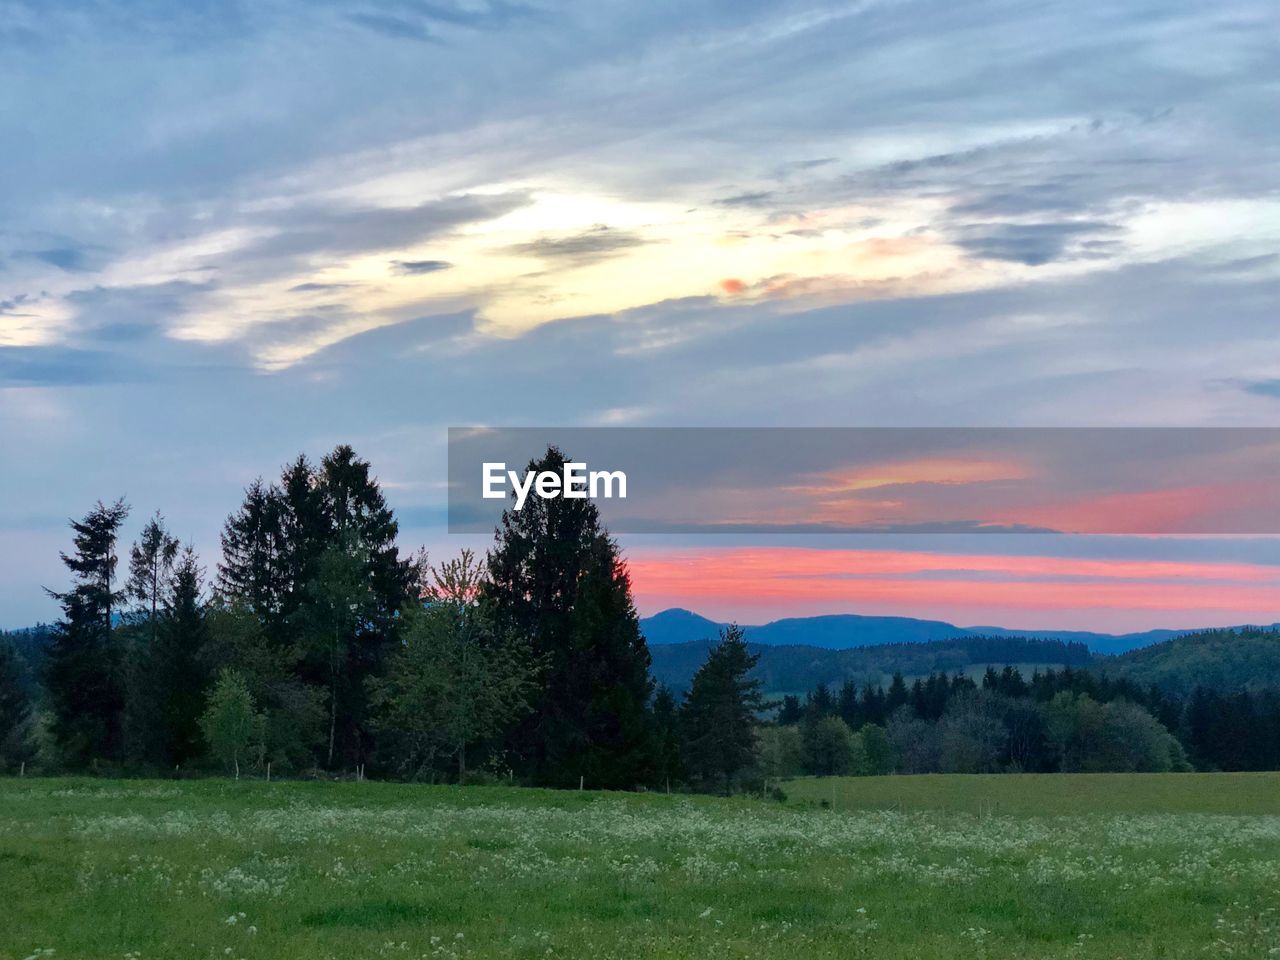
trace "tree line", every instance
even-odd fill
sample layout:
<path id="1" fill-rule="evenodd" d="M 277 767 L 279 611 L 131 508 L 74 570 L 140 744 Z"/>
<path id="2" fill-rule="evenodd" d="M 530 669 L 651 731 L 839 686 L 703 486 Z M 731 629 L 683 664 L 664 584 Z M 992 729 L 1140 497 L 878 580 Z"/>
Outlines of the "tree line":
<path id="1" fill-rule="evenodd" d="M 1201 686 L 1185 699 L 1153 685 L 1141 686 L 1126 678 L 1072 668 L 1037 670 L 1028 679 L 1014 666 L 988 667 L 980 680 L 958 674 L 933 673 L 909 683 L 896 672 L 887 688 L 845 682 L 837 692 L 821 684 L 803 698 L 787 695 L 778 710 L 776 726 L 764 731 L 763 758 L 770 776 L 889 773 L 1100 772 L 1161 772 L 1191 770 L 1280 770 L 1280 691 L 1221 693 Z"/>
<path id="2" fill-rule="evenodd" d="M 62 616 L 37 642 L 0 641 L 0 766 L 111 773 L 208 772 L 507 781 L 561 787 L 623 788 L 693 786 L 728 790 L 754 762 L 763 700 L 747 674 L 755 662 L 735 627 L 714 646 L 684 699 L 655 687 L 624 560 L 590 500 L 533 498 L 503 515 L 491 549 L 481 558 L 468 551 L 440 563 L 400 552 L 398 524 L 368 463 L 341 445 L 316 464 L 301 455 L 272 483 L 256 479 L 222 527 L 220 559 L 212 573 L 154 514 L 126 550 L 119 540 L 130 509 L 123 500 L 98 504 L 72 526 L 72 545 L 62 556 L 71 584 L 53 594 Z M 528 469 L 559 471 L 566 458 L 553 447 Z"/>

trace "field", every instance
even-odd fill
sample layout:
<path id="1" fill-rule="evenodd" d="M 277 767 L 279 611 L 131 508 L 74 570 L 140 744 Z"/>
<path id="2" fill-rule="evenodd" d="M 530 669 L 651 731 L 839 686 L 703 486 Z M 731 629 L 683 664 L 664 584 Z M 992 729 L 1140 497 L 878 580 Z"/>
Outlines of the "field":
<path id="1" fill-rule="evenodd" d="M 789 801 L 364 784 L 46 780 L 0 780 L 0 958 L 239 958 L 257 960 L 454 957 L 788 957 L 1272 957 L 1280 955 L 1280 777 L 1267 775 L 937 778 L 796 781 Z"/>

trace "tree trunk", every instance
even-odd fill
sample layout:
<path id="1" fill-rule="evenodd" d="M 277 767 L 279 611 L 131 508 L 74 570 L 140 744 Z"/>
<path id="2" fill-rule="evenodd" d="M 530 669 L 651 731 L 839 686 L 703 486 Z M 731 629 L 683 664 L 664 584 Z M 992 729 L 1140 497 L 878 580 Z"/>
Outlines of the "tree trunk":
<path id="1" fill-rule="evenodd" d="M 459 743 L 458 748 L 458 756 L 459 760 L 458 773 L 458 781 L 460 785 L 464 783 L 466 774 L 465 743 Z"/>

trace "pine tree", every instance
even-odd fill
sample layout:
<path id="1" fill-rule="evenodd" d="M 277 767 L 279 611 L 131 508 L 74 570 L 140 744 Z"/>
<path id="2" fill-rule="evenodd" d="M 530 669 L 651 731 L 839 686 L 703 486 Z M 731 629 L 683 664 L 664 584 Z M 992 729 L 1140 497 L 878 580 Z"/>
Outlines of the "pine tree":
<path id="1" fill-rule="evenodd" d="M 130 688 L 128 714 L 131 742 L 137 746 L 140 760 L 168 769 L 198 758 L 202 748 L 199 722 L 207 679 L 204 657 L 209 638 L 203 590 L 203 573 L 193 547 L 188 545 L 175 559 L 163 588 L 162 606 L 154 619 L 156 638 L 135 652 Z"/>
<path id="2" fill-rule="evenodd" d="M 226 520 L 221 538 L 222 560 L 218 567 L 217 592 L 228 602 L 238 604 L 258 617 L 264 623 L 277 623 L 282 614 L 284 588 L 282 551 L 283 545 L 281 493 L 258 478 L 246 489 L 242 506 Z"/>
<path id="3" fill-rule="evenodd" d="M 597 508 L 589 499 L 533 498 L 519 511 L 505 510 L 488 561 L 489 577 L 485 589 L 499 627 L 526 641 L 533 655 L 546 664 L 545 682 L 530 717 L 513 732 L 509 746 L 532 780 L 548 785 L 575 786 L 582 780 L 597 788 L 626 788 L 652 780 L 652 748 L 646 708 L 652 687 L 649 656 L 630 594 L 630 579 L 617 547 L 600 525 Z M 566 458 L 554 447 L 539 461 L 529 463 L 529 470 L 561 471 Z"/>
<path id="4" fill-rule="evenodd" d="M 749 652 L 741 628 L 733 625 L 722 630 L 719 640 L 693 678 L 682 712 L 682 723 L 686 740 L 685 762 L 694 781 L 730 792 L 740 774 L 754 764 L 759 713 L 766 706 L 760 694 L 760 681 L 748 676 L 760 657 Z"/>
<path id="5" fill-rule="evenodd" d="M 52 733 L 66 763 L 76 768 L 92 765 L 101 760 L 121 761 L 123 749 L 124 678 L 122 656 L 114 634 L 114 613 L 122 596 L 115 590 L 116 546 L 119 528 L 128 514 L 128 507 L 120 500 L 108 506 L 100 502 L 80 521 L 73 521 L 75 551 L 61 556 L 76 581 L 72 589 L 64 593 L 49 592 L 62 606 L 63 616 L 56 626 L 47 668 L 47 685 L 53 719 Z"/>
<path id="6" fill-rule="evenodd" d="M 165 527 L 162 517 L 158 511 L 144 527 L 140 539 L 133 544 L 130 556 L 130 575 L 126 587 L 129 596 L 137 602 L 148 624 L 149 642 L 155 643 L 158 630 L 158 616 L 169 574 L 177 554 L 179 546 L 177 539 L 171 536 Z"/>
<path id="7" fill-rule="evenodd" d="M 652 708 L 653 722 L 653 735 L 655 746 L 655 783 L 669 789 L 671 784 L 681 782 L 685 776 L 682 754 L 682 737 L 679 708 L 673 693 L 665 686 L 660 686 L 655 694 Z"/>

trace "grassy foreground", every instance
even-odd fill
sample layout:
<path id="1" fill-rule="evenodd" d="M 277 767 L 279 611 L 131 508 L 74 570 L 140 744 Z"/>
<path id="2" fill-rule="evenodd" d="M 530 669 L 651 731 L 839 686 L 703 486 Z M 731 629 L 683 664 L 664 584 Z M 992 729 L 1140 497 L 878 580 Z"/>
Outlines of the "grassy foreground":
<path id="1" fill-rule="evenodd" d="M 243 958 L 249 960 L 457 957 L 787 957 L 1109 957 L 1274 956 L 1280 954 L 1280 819 L 1274 816 L 1280 777 L 1147 778 L 901 778 L 836 784 L 868 809 L 679 797 L 365 784 L 47 780 L 0 780 L 0 958 Z M 1000 798 L 1000 814 L 972 812 L 977 796 Z M 1249 816 L 1213 812 L 1247 794 Z M 829 782 L 791 784 L 791 794 L 828 790 Z"/>

